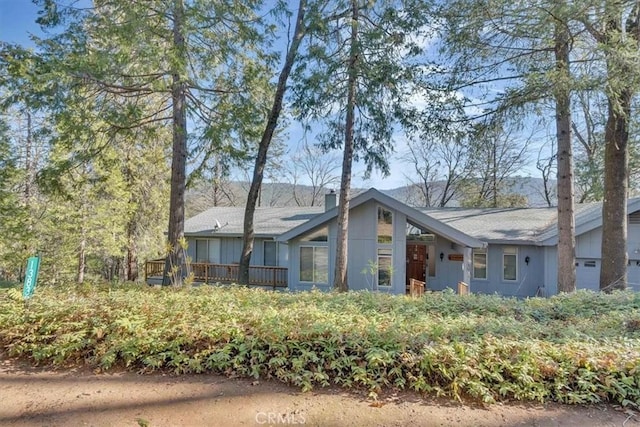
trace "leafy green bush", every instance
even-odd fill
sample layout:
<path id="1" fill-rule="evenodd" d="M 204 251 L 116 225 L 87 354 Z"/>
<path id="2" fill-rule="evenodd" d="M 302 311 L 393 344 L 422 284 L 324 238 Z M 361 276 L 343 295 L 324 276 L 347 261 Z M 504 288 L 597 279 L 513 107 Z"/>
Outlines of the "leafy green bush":
<path id="1" fill-rule="evenodd" d="M 9 356 L 31 358 L 34 362 L 61 365 L 87 364 L 107 369 L 115 365 L 146 371 L 168 369 L 178 373 L 213 372 L 259 378 L 273 378 L 308 390 L 315 386 L 365 387 L 373 397 L 385 388 L 399 388 L 461 399 L 466 396 L 489 402 L 500 400 L 551 400 L 568 403 L 615 402 L 625 405 L 640 405 L 640 295 L 631 293 L 599 294 L 583 292 L 544 299 L 519 300 L 477 295 L 459 296 L 447 293 L 431 293 L 419 299 L 371 293 L 326 294 L 317 292 L 301 293 L 277 293 L 239 287 L 201 287 L 175 290 L 140 287 L 116 287 L 40 288 L 32 299 L 24 303 L 17 289 L 0 290 L 0 345 Z"/>

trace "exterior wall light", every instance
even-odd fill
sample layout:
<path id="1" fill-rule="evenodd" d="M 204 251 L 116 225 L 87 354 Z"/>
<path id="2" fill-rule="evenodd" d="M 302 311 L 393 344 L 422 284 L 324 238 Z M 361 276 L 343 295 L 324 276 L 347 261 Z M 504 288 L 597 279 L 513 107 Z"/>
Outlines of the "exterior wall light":
<path id="1" fill-rule="evenodd" d="M 440 258 L 441 262 L 442 262 L 444 258 L 444 254 L 442 251 L 440 254 Z"/>
<path id="2" fill-rule="evenodd" d="M 530 259 L 530 258 L 531 257 L 527 256 L 526 255 L 525 260 L 526 265 L 529 265 Z"/>

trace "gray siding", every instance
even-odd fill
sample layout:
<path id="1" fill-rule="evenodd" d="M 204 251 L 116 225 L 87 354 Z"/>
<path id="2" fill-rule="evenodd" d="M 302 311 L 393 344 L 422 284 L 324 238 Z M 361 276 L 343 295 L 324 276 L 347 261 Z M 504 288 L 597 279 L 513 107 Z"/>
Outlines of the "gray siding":
<path id="1" fill-rule="evenodd" d="M 557 286 L 557 273 L 558 269 L 557 264 L 557 246 L 552 246 L 550 247 L 544 247 L 543 251 L 544 251 L 545 266 L 544 271 L 545 296 L 550 296 L 554 295 L 558 293 Z"/>
<path id="2" fill-rule="evenodd" d="M 406 222 L 405 215 L 390 209 L 393 213 L 393 242 L 391 246 L 392 250 L 393 275 L 391 288 L 379 288 L 375 286 L 376 280 L 375 274 L 363 273 L 363 270 L 368 270 L 369 262 L 375 263 L 377 259 L 377 208 L 380 204 L 370 201 L 351 209 L 349 219 L 348 252 L 348 282 L 351 290 L 378 290 L 382 292 L 405 294 Z M 289 253 L 291 262 L 289 270 L 289 278 L 290 288 L 294 290 L 307 290 L 313 288 L 328 290 L 332 288 L 335 271 L 337 224 L 336 219 L 329 222 L 329 259 L 328 284 L 312 284 L 299 282 L 300 266 L 300 245 L 316 245 L 322 243 L 302 242 L 298 239 L 290 242 Z"/>
<path id="3" fill-rule="evenodd" d="M 488 276 L 486 280 L 471 278 L 470 289 L 472 293 L 499 294 L 506 296 L 525 297 L 538 295 L 549 296 L 557 294 L 557 246 L 488 244 Z M 372 289 L 372 276 L 361 272 L 368 268 L 369 261 L 377 262 L 377 201 L 371 200 L 352 209 L 350 215 L 349 240 L 349 289 L 358 290 Z M 458 282 L 464 279 L 463 262 L 448 260 L 449 254 L 463 254 L 464 248 L 435 233 L 435 259 L 427 260 L 435 265 L 435 277 L 429 276 L 427 280 L 427 288 L 433 290 L 456 289 Z M 576 237 L 577 289 L 598 289 L 600 266 L 601 228 L 580 235 Z M 405 292 L 406 262 L 406 229 L 407 219 L 405 215 L 391 209 L 394 214 L 393 249 L 393 287 L 382 291 L 401 294 Z M 640 290 L 640 224 L 629 224 L 628 249 L 629 258 L 628 279 L 630 287 Z M 518 259 L 518 276 L 516 281 L 503 280 L 503 249 L 508 246 L 516 247 Z M 305 289 L 311 287 L 297 284 L 299 272 L 299 242 L 291 245 L 290 254 L 292 262 L 289 279 L 293 289 Z M 329 253 L 329 283 L 318 288 L 330 289 L 333 282 L 335 255 L 336 220 L 330 221 Z"/>
<path id="4" fill-rule="evenodd" d="M 427 277 L 427 289 L 432 290 L 443 290 L 449 288 L 456 289 L 457 283 L 463 279 L 462 263 L 457 261 L 448 261 L 449 254 L 460 253 L 454 247 L 451 242 L 436 234 L 435 251 L 435 259 L 428 259 L 429 264 L 435 263 L 435 277 Z M 440 254 L 443 254 L 443 260 L 440 259 Z"/>
<path id="5" fill-rule="evenodd" d="M 349 221 L 349 251 L 348 272 L 349 288 L 355 290 L 374 290 L 396 294 L 404 294 L 406 287 L 405 283 L 406 259 L 406 215 L 371 200 L 351 210 Z M 377 263 L 378 247 L 389 247 L 392 251 L 392 287 L 377 287 L 377 271 L 372 275 L 368 272 L 370 263 Z M 391 211 L 393 215 L 392 243 L 388 245 L 379 245 L 377 241 L 377 210 L 379 206 Z"/>
<path id="6" fill-rule="evenodd" d="M 601 227 L 583 234 L 576 237 L 576 258 L 583 258 L 592 259 L 601 257 L 601 244 L 602 236 Z"/>
<path id="7" fill-rule="evenodd" d="M 545 264 L 545 254 L 543 248 L 534 246 L 488 245 L 488 268 L 486 280 L 474 279 L 471 280 L 470 289 L 472 293 L 497 294 L 507 296 L 522 297 L 535 296 L 540 286 L 541 289 L 545 282 L 544 268 Z M 503 280 L 503 253 L 505 247 L 513 247 L 517 248 L 517 280 L 513 281 Z M 526 263 L 526 257 L 529 257 L 529 264 Z"/>
<path id="8" fill-rule="evenodd" d="M 221 244 L 221 264 L 234 264 L 239 262 L 240 257 L 242 249 L 242 238 L 237 238 L 231 237 L 222 239 Z"/>
<path id="9" fill-rule="evenodd" d="M 348 271 L 348 276 L 349 288 L 353 290 L 374 290 L 375 278 L 368 274 L 363 274 L 362 271 L 368 267 L 369 261 L 376 262 L 377 238 L 376 232 L 377 220 L 376 211 L 377 205 L 374 201 L 370 201 L 361 205 L 351 209 L 349 219 Z"/>
<path id="10" fill-rule="evenodd" d="M 223 264 L 235 264 L 239 263 L 242 249 L 242 239 L 239 237 L 217 237 L 220 241 L 220 258 L 218 263 Z M 251 265 L 264 265 L 264 241 L 269 239 L 257 238 L 254 243 L 254 247 L 251 259 Z M 278 249 L 278 265 L 288 267 L 288 252 L 286 244 L 280 243 Z M 196 238 L 189 237 L 187 239 L 188 244 L 187 253 L 190 258 L 194 261 L 195 257 Z M 205 239 L 203 238 L 197 238 L 199 240 Z"/>

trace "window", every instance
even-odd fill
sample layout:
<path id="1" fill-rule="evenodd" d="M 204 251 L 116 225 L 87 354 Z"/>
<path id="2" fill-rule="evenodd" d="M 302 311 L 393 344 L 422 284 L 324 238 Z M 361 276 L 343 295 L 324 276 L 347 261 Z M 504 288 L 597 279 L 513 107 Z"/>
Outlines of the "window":
<path id="1" fill-rule="evenodd" d="M 302 246 L 300 249 L 300 265 L 299 280 L 302 282 L 306 282 L 322 284 L 328 284 L 328 248 L 325 246 Z"/>
<path id="2" fill-rule="evenodd" d="M 487 280 L 487 254 L 486 250 L 473 250 L 473 279 L 482 279 Z"/>
<path id="3" fill-rule="evenodd" d="M 436 261 L 435 246 L 433 245 L 429 245 L 427 249 L 427 254 L 428 272 L 428 276 L 431 277 L 436 277 Z"/>
<path id="4" fill-rule="evenodd" d="M 309 233 L 301 238 L 302 241 L 313 242 L 328 242 L 328 226 L 324 226 Z"/>
<path id="5" fill-rule="evenodd" d="M 277 242 L 273 241 L 265 241 L 263 246 L 264 250 L 264 266 L 278 266 L 278 247 Z"/>
<path id="6" fill-rule="evenodd" d="M 209 262 L 208 240 L 200 239 L 196 239 L 195 263 L 205 263 Z"/>
<path id="7" fill-rule="evenodd" d="M 196 239 L 195 244 L 195 263 L 220 263 L 220 239 L 215 239 Z"/>
<path id="8" fill-rule="evenodd" d="M 503 248 L 503 280 L 508 281 L 517 281 L 517 248 L 509 247 Z"/>
<path id="9" fill-rule="evenodd" d="M 392 248 L 379 248 L 377 253 L 378 277 L 378 287 L 391 287 L 392 283 Z"/>
<path id="10" fill-rule="evenodd" d="M 385 244 L 391 244 L 393 239 L 393 216 L 392 212 L 383 208 L 383 207 L 378 206 L 377 223 L 377 229 L 378 243 Z"/>

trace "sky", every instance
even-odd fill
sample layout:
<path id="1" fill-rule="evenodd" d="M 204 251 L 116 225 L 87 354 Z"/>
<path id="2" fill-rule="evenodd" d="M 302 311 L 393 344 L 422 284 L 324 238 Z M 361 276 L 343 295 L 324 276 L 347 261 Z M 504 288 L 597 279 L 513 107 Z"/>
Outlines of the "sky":
<path id="1" fill-rule="evenodd" d="M 4 42 L 19 43 L 28 46 L 32 45 L 28 34 L 43 35 L 36 21 L 38 8 L 29 0 L 0 0 L 0 40 Z M 391 175 L 385 178 L 379 173 L 374 171 L 368 181 L 363 178 L 364 164 L 354 164 L 354 175 L 352 179 L 352 186 L 362 188 L 375 187 L 379 189 L 389 189 L 406 185 L 409 181 L 406 175 L 412 173 L 412 166 L 398 158 L 406 151 L 406 144 L 403 136 L 398 136 L 395 142 L 396 153 L 390 160 Z M 291 151 L 295 151 L 299 145 L 302 138 L 302 133 L 299 125 L 292 124 L 288 130 L 289 139 L 288 146 Z M 341 152 L 337 157 L 341 160 Z"/>
<path id="2" fill-rule="evenodd" d="M 31 0 L 0 0 L 0 40 L 5 42 L 25 44 L 30 45 L 29 33 L 41 34 L 39 27 L 35 22 L 37 15 L 37 7 L 33 4 Z"/>
<path id="3" fill-rule="evenodd" d="M 0 41 L 12 43 L 17 43 L 27 46 L 33 45 L 29 37 L 30 34 L 43 35 L 36 21 L 38 9 L 30 0 L 0 0 Z M 365 188 L 374 187 L 381 189 L 390 189 L 404 185 L 408 182 L 402 171 L 407 167 L 394 157 L 391 161 L 391 175 L 385 178 L 375 171 L 367 181 L 363 177 L 364 165 L 354 165 L 354 173 L 352 186 Z M 287 130 L 290 140 L 288 144 L 291 151 L 295 151 L 302 138 L 302 133 L 299 127 L 294 124 Z"/>

